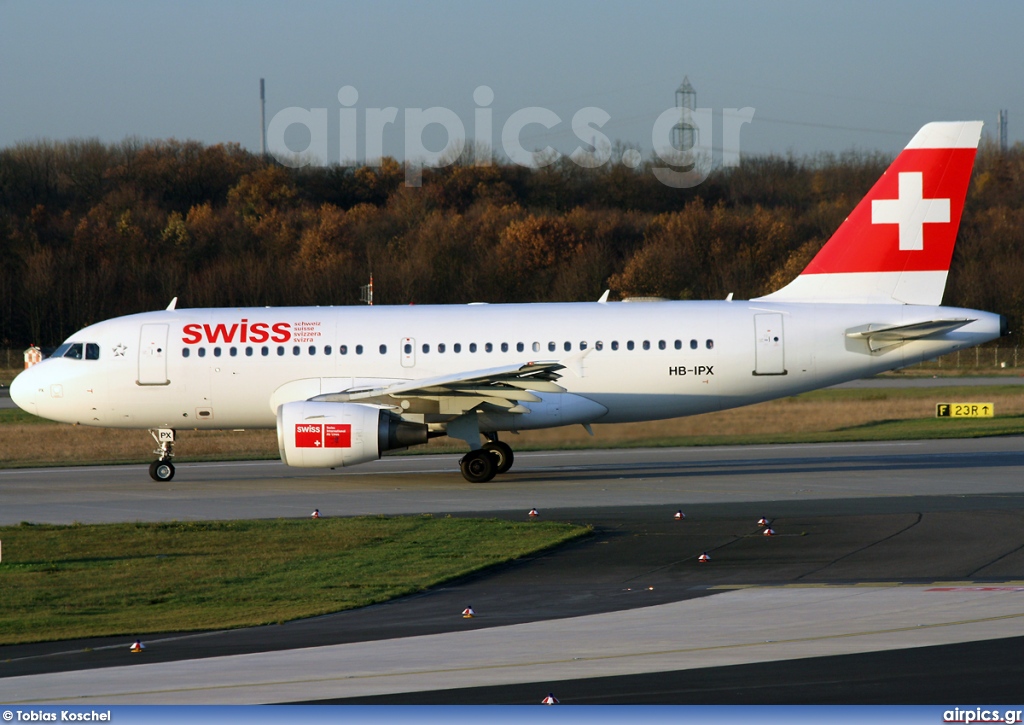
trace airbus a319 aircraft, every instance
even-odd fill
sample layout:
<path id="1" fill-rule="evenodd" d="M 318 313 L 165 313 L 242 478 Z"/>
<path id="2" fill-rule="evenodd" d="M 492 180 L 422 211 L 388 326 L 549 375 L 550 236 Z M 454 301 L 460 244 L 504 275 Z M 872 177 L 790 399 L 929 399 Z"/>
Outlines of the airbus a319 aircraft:
<path id="1" fill-rule="evenodd" d="M 1005 318 L 993 313 L 940 306 L 981 130 L 981 121 L 924 125 L 797 279 L 770 295 L 745 301 L 607 302 L 580 303 L 418 306 L 174 309 L 125 316 L 91 325 L 73 335 L 48 358 L 17 376 L 10 396 L 24 411 L 57 421 L 94 426 L 149 429 L 159 445 L 149 473 L 158 482 L 174 477 L 173 447 L 178 429 L 277 428 L 281 460 L 291 466 L 332 468 L 370 462 L 386 451 L 416 445 L 442 434 L 468 443 L 459 467 L 469 482 L 485 482 L 513 466 L 513 451 L 498 434 L 568 425 L 656 420 L 726 409 L 795 394 L 898 368 L 995 339 L 1006 332 Z"/>

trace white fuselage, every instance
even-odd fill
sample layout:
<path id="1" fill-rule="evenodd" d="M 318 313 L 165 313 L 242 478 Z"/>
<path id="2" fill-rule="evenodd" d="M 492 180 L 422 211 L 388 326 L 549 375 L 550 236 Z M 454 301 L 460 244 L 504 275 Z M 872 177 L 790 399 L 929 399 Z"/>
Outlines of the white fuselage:
<path id="1" fill-rule="evenodd" d="M 144 313 L 109 320 L 80 330 L 67 342 L 98 345 L 97 359 L 50 358 L 19 375 L 11 389 L 18 406 L 45 418 L 84 425 L 130 428 L 225 429 L 275 427 L 278 405 L 385 381 L 425 379 L 442 375 L 536 361 L 566 361 L 558 385 L 596 404 L 590 421 L 567 415 L 564 422 L 612 423 L 670 418 L 729 408 L 794 394 L 908 365 L 999 337 L 1000 316 L 973 310 L 905 305 L 817 304 L 728 301 L 592 303 L 438 306 L 183 309 Z M 872 353 L 866 341 L 847 336 L 850 330 L 953 318 L 974 320 L 941 336 L 911 340 Z M 495 429 L 546 427 L 560 421 L 549 416 L 532 425 L 527 414 L 506 416 L 516 423 Z"/>

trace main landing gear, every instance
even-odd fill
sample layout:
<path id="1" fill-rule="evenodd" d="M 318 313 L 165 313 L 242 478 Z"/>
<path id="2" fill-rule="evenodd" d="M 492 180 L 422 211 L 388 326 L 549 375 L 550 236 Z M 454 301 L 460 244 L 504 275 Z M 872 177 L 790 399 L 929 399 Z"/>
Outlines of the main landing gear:
<path id="1" fill-rule="evenodd" d="M 176 432 L 172 429 L 163 429 L 149 430 L 159 447 L 154 452 L 159 458 L 150 464 L 149 473 L 153 481 L 164 482 L 170 481 L 174 477 L 175 468 L 170 459 L 174 456 L 173 447 Z"/>
<path id="2" fill-rule="evenodd" d="M 472 483 L 481 483 L 489 481 L 496 475 L 507 472 L 512 466 L 514 459 L 514 455 L 511 447 L 497 439 L 496 435 L 491 434 L 491 440 L 480 448 L 469 452 L 460 461 L 460 467 L 462 474 L 466 480 Z"/>

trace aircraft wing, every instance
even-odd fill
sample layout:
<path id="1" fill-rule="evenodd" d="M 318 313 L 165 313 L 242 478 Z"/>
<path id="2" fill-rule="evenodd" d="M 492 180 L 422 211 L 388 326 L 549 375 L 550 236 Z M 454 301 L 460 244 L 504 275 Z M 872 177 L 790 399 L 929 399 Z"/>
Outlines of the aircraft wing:
<path id="1" fill-rule="evenodd" d="M 541 401 L 533 392 L 562 393 L 565 389 L 553 382 L 561 377 L 557 372 L 566 368 L 561 362 L 543 361 L 510 365 L 441 376 L 403 381 L 377 387 L 351 389 L 317 396 L 310 400 L 317 402 L 362 402 L 396 407 L 400 398 L 403 402 L 402 409 L 409 412 L 434 412 L 456 415 L 482 405 L 513 413 L 530 412 L 521 404 Z M 412 406 L 410 399 L 419 401 L 421 405 Z"/>

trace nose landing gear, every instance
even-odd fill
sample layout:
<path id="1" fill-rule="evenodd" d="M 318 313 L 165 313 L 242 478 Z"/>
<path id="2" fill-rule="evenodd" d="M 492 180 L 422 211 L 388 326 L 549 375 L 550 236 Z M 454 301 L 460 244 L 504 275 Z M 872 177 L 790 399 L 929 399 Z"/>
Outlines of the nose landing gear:
<path id="1" fill-rule="evenodd" d="M 163 482 L 169 481 L 174 477 L 175 468 L 170 459 L 174 456 L 173 447 L 175 439 L 175 430 L 162 428 L 149 431 L 159 447 L 153 452 L 158 456 L 158 460 L 152 462 L 149 468 L 149 474 L 154 481 Z"/>

